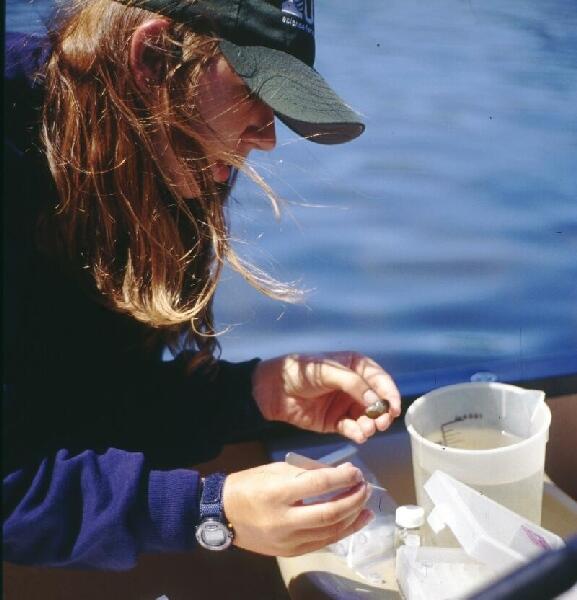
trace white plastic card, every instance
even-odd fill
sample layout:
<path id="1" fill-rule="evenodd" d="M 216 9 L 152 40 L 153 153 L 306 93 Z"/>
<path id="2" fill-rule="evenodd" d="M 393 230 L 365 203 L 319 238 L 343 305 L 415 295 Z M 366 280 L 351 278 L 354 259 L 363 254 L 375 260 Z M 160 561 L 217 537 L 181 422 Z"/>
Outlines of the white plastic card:
<path id="1" fill-rule="evenodd" d="M 445 525 L 449 527 L 467 554 L 471 557 L 497 570 L 517 566 L 542 551 L 561 547 L 565 544 L 560 537 L 533 523 L 446 474 L 436 470 L 423 487 L 435 505 L 427 520 L 434 532 L 438 533 Z"/>

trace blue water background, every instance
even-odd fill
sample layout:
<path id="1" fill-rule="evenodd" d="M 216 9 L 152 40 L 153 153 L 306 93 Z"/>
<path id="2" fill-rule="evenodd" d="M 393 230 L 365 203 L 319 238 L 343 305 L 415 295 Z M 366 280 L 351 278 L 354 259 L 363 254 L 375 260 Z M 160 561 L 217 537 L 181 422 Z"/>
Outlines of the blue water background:
<path id="1" fill-rule="evenodd" d="M 516 379 L 577 370 L 577 3 L 571 0 L 482 0 L 364 0 L 360 2 L 317 0 L 317 69 L 366 120 L 366 134 L 349 145 L 325 147 L 300 140 L 279 125 L 277 151 L 252 155 L 252 161 L 286 203 L 282 221 L 276 222 L 262 192 L 242 181 L 235 191 L 230 215 L 238 250 L 283 280 L 294 280 L 310 291 L 305 305 L 297 306 L 275 302 L 256 293 L 236 275 L 226 271 L 215 303 L 219 327 L 228 330 L 221 338 L 224 357 L 233 360 L 292 352 L 353 349 L 370 354 L 400 379 L 450 369 L 474 372 L 506 365 Z M 46 4 L 7 0 L 8 26 L 26 30 L 40 28 Z"/>

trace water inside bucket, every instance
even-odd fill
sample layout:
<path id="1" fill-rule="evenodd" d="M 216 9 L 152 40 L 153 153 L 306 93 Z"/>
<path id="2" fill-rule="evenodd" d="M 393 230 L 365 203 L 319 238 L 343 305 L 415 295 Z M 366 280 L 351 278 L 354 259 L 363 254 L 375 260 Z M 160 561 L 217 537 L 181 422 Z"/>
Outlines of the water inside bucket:
<path id="1" fill-rule="evenodd" d="M 437 444 L 448 447 L 469 450 L 485 450 L 506 447 L 521 441 L 523 438 L 503 430 L 489 427 L 460 425 L 457 423 L 451 423 L 443 426 L 438 430 L 423 437 Z"/>

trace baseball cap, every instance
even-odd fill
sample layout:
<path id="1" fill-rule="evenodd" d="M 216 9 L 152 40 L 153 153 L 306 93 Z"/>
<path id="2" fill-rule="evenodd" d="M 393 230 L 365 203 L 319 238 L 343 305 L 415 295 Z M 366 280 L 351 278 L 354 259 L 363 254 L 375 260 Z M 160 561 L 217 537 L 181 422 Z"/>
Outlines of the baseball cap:
<path id="1" fill-rule="evenodd" d="M 199 30 L 214 33 L 220 40 L 220 49 L 231 66 L 244 81 L 250 91 L 272 108 L 278 118 L 299 135 L 317 143 L 336 144 L 347 142 L 359 136 L 365 129 L 360 118 L 331 88 L 321 75 L 314 69 L 315 51 L 314 22 L 314 0 L 116 0 L 122 3 L 160 14 Z"/>

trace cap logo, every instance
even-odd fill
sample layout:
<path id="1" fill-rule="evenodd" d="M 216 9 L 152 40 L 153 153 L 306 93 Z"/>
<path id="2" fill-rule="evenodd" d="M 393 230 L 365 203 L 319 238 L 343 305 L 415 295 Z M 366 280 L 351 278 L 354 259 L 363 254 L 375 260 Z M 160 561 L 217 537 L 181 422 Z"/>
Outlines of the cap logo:
<path id="1" fill-rule="evenodd" d="M 282 4 L 282 23 L 300 29 L 309 34 L 314 34 L 314 5 L 313 0 L 284 0 Z"/>

